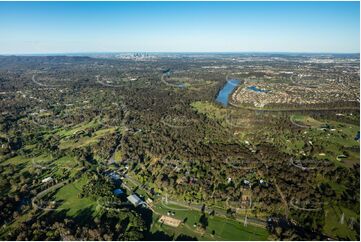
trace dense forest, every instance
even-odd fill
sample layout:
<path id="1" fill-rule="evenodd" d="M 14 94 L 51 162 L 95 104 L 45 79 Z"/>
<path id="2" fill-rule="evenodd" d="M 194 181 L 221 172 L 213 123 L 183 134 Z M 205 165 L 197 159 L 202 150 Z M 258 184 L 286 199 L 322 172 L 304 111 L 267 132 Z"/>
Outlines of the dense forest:
<path id="1" fill-rule="evenodd" d="M 11 240 L 111 240 L 196 239 L 193 234 L 176 234 L 151 230 L 152 221 L 159 213 L 141 206 L 133 207 L 125 196 L 118 198 L 113 193 L 113 189 L 129 187 L 133 178 L 137 186 L 130 187 L 127 195 L 142 193 L 156 204 L 165 197 L 191 207 L 204 206 L 210 209 L 217 207 L 228 217 L 236 220 L 248 216 L 263 221 L 271 239 L 359 239 L 359 141 L 355 137 L 359 131 L 359 103 L 344 101 L 302 106 L 273 104 L 262 110 L 219 105 L 214 99 L 229 78 L 249 79 L 265 77 L 265 69 L 270 68 L 276 73 L 271 81 L 292 82 L 283 70 L 308 70 L 316 79 L 326 66 L 330 71 L 324 72 L 324 76 L 343 75 L 337 67 L 321 65 L 310 66 L 302 61 L 307 57 L 281 57 L 287 60 L 262 61 L 267 57 L 242 62 L 242 67 L 232 57 L 220 55 L 205 57 L 160 57 L 155 61 L 144 61 L 57 56 L 51 57 L 0 57 L 0 195 L 0 238 Z M 206 213 L 202 211 L 199 230 L 207 232 Z M 110 179 L 111 171 L 125 176 L 122 181 Z M 347 80 L 354 81 L 356 76 L 350 75 Z M 210 231 L 211 236 L 216 236 L 219 231 Z M 179 82 L 185 82 L 184 86 L 177 86 Z"/>

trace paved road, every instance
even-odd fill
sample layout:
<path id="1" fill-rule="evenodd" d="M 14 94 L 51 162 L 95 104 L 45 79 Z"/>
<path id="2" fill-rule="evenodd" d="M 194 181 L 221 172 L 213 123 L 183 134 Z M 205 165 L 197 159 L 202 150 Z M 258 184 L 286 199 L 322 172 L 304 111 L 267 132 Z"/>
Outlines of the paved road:
<path id="1" fill-rule="evenodd" d="M 291 123 L 295 125 L 296 126 L 303 128 L 309 128 L 311 127 L 307 125 L 303 125 L 296 123 L 293 119 L 291 115 L 290 118 Z"/>
<path id="2" fill-rule="evenodd" d="M 32 76 L 32 81 L 36 84 L 43 87 L 53 88 L 56 87 L 60 87 L 60 85 L 50 85 L 39 82 L 35 79 L 35 75 Z"/>
<path id="3" fill-rule="evenodd" d="M 32 76 L 32 81 L 36 84 L 40 86 L 42 86 L 46 87 L 47 85 L 39 82 L 35 80 L 35 75 Z"/>

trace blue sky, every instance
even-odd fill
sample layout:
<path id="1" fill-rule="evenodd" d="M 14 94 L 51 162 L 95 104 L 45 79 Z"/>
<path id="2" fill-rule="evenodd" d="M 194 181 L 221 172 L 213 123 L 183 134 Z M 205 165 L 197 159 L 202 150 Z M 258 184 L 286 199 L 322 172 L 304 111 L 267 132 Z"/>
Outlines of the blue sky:
<path id="1" fill-rule="evenodd" d="M 359 52 L 360 34 L 360 10 L 359 2 L 0 2 L 0 54 L 58 53 L 81 52 L 130 52 L 137 51 L 160 52 L 298 52 L 340 52 L 344 53 Z"/>

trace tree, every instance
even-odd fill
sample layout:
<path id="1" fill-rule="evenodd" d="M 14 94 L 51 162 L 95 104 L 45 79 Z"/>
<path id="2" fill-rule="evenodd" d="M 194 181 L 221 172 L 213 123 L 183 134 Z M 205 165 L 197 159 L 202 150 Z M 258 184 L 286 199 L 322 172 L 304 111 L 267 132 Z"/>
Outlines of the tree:
<path id="1" fill-rule="evenodd" d="M 205 229 L 208 225 L 208 219 L 205 214 L 202 214 L 199 220 L 200 225 L 201 223 L 202 228 L 204 228 Z"/>
<path id="2" fill-rule="evenodd" d="M 205 211 L 205 207 L 206 207 L 204 203 L 201 208 L 201 212 L 204 213 Z"/>

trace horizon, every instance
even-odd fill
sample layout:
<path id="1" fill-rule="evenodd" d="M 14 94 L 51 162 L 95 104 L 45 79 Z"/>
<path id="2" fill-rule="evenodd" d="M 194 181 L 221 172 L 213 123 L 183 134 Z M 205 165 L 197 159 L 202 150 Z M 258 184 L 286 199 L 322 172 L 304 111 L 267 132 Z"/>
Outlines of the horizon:
<path id="1" fill-rule="evenodd" d="M 102 52 L 90 51 L 86 51 L 82 52 L 58 52 L 36 53 L 14 53 L 4 54 L 0 53 L 0 56 L 65 56 L 80 55 L 85 56 L 89 55 L 108 54 L 132 54 L 136 53 L 147 54 L 270 54 L 299 55 L 303 54 L 318 55 L 360 55 L 360 52 L 299 52 L 293 51 L 295 52 L 289 51 L 212 51 L 214 52 L 208 51 L 191 51 L 193 52 L 185 51 L 106 51 Z"/>
<path id="2" fill-rule="evenodd" d="M 144 52 L 151 53 L 215 53 L 219 52 L 232 53 L 257 52 L 262 53 L 347 53 L 360 53 L 360 19 L 359 2 L 0 2 L 0 33 L 3 37 L 0 41 L 0 55 L 22 55 L 80 53 L 106 53 Z"/>

